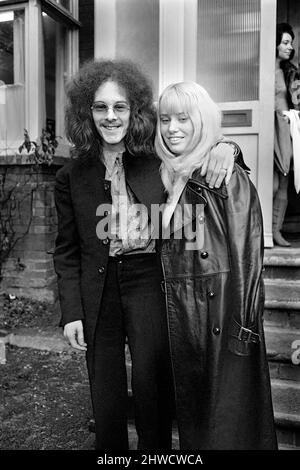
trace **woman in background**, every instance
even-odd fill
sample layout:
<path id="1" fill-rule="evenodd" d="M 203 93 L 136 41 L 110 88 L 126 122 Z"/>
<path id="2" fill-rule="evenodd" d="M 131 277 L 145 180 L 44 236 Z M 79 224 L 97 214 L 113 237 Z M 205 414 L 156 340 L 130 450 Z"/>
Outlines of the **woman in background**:
<path id="1" fill-rule="evenodd" d="M 292 140 L 291 141 L 289 118 L 283 113 L 292 109 L 299 109 L 299 98 L 297 94 L 297 82 L 300 78 L 299 72 L 291 61 L 295 52 L 293 48 L 294 33 L 290 25 L 286 23 L 281 23 L 277 25 L 276 34 L 276 52 L 275 75 L 275 129 L 274 152 L 275 161 L 274 170 L 273 195 L 273 222 L 272 227 L 274 244 L 285 247 L 290 246 L 290 243 L 282 236 L 281 232 L 288 203 L 288 190 L 289 174 L 293 155 Z"/>

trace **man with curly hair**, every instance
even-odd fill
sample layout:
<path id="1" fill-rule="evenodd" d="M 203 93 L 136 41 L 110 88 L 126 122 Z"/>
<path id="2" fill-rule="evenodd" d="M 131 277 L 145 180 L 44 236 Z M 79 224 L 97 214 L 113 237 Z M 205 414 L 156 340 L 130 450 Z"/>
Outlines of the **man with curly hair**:
<path id="1" fill-rule="evenodd" d="M 128 341 L 132 363 L 132 385 L 138 443 L 138 449 L 160 451 L 172 448 L 172 417 L 174 413 L 174 395 L 164 295 L 161 283 L 163 279 L 162 269 L 157 253 L 156 241 L 150 219 L 151 206 L 165 203 L 165 194 L 159 172 L 160 162 L 154 151 L 154 140 L 156 117 L 151 86 L 148 80 L 136 65 L 127 60 L 87 62 L 67 87 L 66 132 L 74 148 L 75 158 L 57 172 L 55 194 L 58 219 L 58 231 L 54 260 L 57 277 L 64 335 L 74 348 L 86 351 L 86 355 L 96 432 L 96 449 L 101 450 L 128 450 L 127 411 L 128 406 L 125 352 L 125 342 Z M 222 143 L 210 152 L 210 159 L 202 169 L 211 185 L 219 187 L 225 175 L 228 182 L 233 166 L 233 151 L 232 146 Z M 107 219 L 109 228 L 104 224 Z"/>

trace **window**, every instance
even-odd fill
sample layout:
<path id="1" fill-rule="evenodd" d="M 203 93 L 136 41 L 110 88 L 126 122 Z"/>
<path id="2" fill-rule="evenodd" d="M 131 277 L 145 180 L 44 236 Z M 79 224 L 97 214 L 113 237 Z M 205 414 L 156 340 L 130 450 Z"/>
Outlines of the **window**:
<path id="1" fill-rule="evenodd" d="M 64 134 L 65 83 L 70 76 L 77 70 L 78 64 L 78 47 L 77 42 L 78 38 L 76 34 L 78 30 L 79 23 L 74 16 L 73 13 L 77 14 L 78 4 L 77 0 L 42 0 L 42 27 L 43 35 L 45 83 L 45 125 L 47 129 L 54 136 L 59 136 L 59 144 L 67 144 Z M 56 2 L 60 9 L 52 8 Z M 64 12 L 64 9 L 69 11 L 71 14 Z M 64 145 L 60 145 L 61 151 Z"/>
<path id="2" fill-rule="evenodd" d="M 64 120 L 65 82 L 78 69 L 78 29 L 80 24 L 77 20 L 78 0 L 28 0 L 0 1 L 0 155 L 14 154 L 23 141 L 24 127 L 28 130 L 31 140 L 36 141 L 41 134 L 42 128 L 48 128 L 55 136 L 61 136 L 60 143 L 68 144 L 64 138 Z M 61 148 L 64 154 L 68 155 L 68 150 L 63 144 Z"/>
<path id="3" fill-rule="evenodd" d="M 65 99 L 65 95 L 64 91 L 65 81 L 68 75 L 67 64 L 66 60 L 67 56 L 67 41 L 68 29 L 63 25 L 58 23 L 47 14 L 43 12 L 42 20 L 43 32 L 44 59 L 45 81 L 45 123 L 47 130 L 51 132 L 53 136 L 59 136 L 63 137 L 64 131 L 63 118 Z"/>
<path id="4" fill-rule="evenodd" d="M 259 91 L 259 41 L 260 19 L 260 0 L 198 0 L 198 27 L 197 50 L 197 81 L 207 89 L 215 100 L 220 102 L 257 100 Z"/>
<path id="5" fill-rule="evenodd" d="M 24 64 L 25 52 L 24 9 L 0 11 L 0 156 L 2 153 L 3 149 L 14 148 L 19 141 L 19 137 L 23 135 L 23 131 L 25 120 L 25 62 Z"/>
<path id="6" fill-rule="evenodd" d="M 71 3 L 73 3 L 69 0 L 56 0 L 57 3 L 66 9 L 70 11 L 71 11 Z"/>

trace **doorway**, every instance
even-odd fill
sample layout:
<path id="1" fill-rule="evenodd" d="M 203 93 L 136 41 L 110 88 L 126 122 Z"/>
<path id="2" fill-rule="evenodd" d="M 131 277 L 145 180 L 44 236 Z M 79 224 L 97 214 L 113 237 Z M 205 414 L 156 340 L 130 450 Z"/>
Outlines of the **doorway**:
<path id="1" fill-rule="evenodd" d="M 292 169 L 289 174 L 288 199 L 288 204 L 283 225 L 283 236 L 290 241 L 293 246 L 300 246 L 300 193 L 296 193 L 294 185 L 294 174 Z M 299 0 L 277 0 L 277 23 L 285 22 L 291 24 L 295 37 L 294 41 L 295 55 L 292 61 L 299 68 L 300 56 L 300 9 Z"/>

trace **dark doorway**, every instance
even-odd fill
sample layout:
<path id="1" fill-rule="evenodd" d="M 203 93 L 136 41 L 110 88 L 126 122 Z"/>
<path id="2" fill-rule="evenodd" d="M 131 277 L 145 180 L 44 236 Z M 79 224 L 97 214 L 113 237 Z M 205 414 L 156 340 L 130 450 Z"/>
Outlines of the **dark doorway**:
<path id="1" fill-rule="evenodd" d="M 284 237 L 292 241 L 300 241 L 300 193 L 296 193 L 294 185 L 294 174 L 291 170 L 289 176 L 288 199 L 288 205 L 283 226 Z M 299 0 L 277 0 L 277 23 L 286 22 L 291 25 L 295 34 L 294 46 L 295 50 L 295 55 L 293 61 L 294 64 L 299 67 L 300 55 L 300 9 Z"/>

